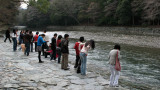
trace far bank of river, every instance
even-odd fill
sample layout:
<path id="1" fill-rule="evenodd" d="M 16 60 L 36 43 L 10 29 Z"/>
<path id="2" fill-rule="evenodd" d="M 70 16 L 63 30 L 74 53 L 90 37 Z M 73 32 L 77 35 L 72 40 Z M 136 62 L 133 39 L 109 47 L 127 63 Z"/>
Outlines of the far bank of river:
<path id="1" fill-rule="evenodd" d="M 135 46 L 155 48 L 160 48 L 160 28 L 148 28 L 132 27 L 104 27 L 88 26 L 71 26 L 67 27 L 57 26 L 51 26 L 47 27 L 47 30 L 54 31 L 71 31 L 76 34 L 76 31 L 80 31 L 82 32 L 81 35 L 84 36 L 85 36 L 92 33 L 89 32 L 93 32 L 95 34 L 90 35 L 90 38 L 94 37 L 95 40 L 109 42 L 124 44 L 127 44 Z"/>

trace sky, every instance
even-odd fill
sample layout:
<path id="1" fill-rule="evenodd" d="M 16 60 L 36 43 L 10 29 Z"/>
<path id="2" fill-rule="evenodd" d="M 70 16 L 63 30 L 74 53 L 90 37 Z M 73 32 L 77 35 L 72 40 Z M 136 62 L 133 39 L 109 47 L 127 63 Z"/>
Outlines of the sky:
<path id="1" fill-rule="evenodd" d="M 24 9 L 27 9 L 27 4 L 23 2 L 22 1 L 20 7 Z M 27 1 L 29 0 L 25 0 L 23 1 Z"/>

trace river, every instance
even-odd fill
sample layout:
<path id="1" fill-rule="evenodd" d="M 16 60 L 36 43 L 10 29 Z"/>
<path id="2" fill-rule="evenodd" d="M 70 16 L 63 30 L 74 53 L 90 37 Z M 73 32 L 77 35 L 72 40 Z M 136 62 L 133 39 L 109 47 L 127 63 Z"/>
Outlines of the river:
<path id="1" fill-rule="evenodd" d="M 107 79 L 109 79 L 109 74 L 108 55 L 110 51 L 111 50 L 112 50 L 115 44 L 116 43 L 120 43 L 121 47 L 121 53 L 122 57 L 120 61 L 121 61 L 122 70 L 121 73 L 120 81 L 120 85 L 126 88 L 135 90 L 138 89 L 148 89 L 146 90 L 155 89 L 159 89 L 160 81 L 160 53 L 159 55 L 160 50 L 159 46 L 160 42 L 159 43 L 160 37 L 158 36 L 153 36 L 124 34 L 111 33 L 107 32 L 91 31 L 87 30 L 89 31 L 52 31 L 46 32 L 49 34 L 50 38 L 52 38 L 54 33 L 56 33 L 59 35 L 63 35 L 66 33 L 70 35 L 69 44 L 70 53 L 69 58 L 69 62 L 74 65 L 75 59 L 75 50 L 73 49 L 75 41 L 76 42 L 77 42 L 80 36 L 84 36 L 86 40 L 93 39 L 96 41 L 96 48 L 93 50 L 89 52 L 87 64 L 87 69 L 88 71 L 92 71 L 100 74 Z"/>

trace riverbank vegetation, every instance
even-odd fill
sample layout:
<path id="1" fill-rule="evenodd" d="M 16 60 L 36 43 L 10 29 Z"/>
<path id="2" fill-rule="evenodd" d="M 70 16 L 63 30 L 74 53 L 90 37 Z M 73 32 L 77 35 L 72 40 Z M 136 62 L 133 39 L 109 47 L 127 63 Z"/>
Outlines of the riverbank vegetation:
<path id="1" fill-rule="evenodd" d="M 18 8 L 20 5 L 20 0 L 0 0 L 0 29 L 7 26 L 12 25 L 13 25 L 14 21 L 15 21 L 15 17 L 18 13 Z"/>
<path id="2" fill-rule="evenodd" d="M 86 25 L 107 26 L 149 26 L 156 25 L 156 26 L 160 25 L 160 2 L 157 0 L 106 0 L 29 0 L 29 4 L 27 10 L 19 10 L 19 14 L 16 19 L 18 25 L 26 25 L 33 28 L 40 27 L 45 27 L 51 25 L 65 26 L 80 25 Z M 4 1 L 6 0 L 1 0 Z"/>

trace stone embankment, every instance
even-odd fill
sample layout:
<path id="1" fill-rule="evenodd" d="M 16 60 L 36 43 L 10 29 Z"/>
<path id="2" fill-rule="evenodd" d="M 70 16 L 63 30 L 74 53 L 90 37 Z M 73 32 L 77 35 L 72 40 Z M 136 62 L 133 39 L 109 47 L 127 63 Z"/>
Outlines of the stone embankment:
<path id="1" fill-rule="evenodd" d="M 120 87 L 117 88 L 109 87 L 109 78 L 106 79 L 104 78 L 100 75 L 93 72 L 88 71 L 86 76 L 82 76 L 82 75 L 76 73 L 75 69 L 74 69 L 72 64 L 69 64 L 70 68 L 70 70 L 66 71 L 60 69 L 60 65 L 59 63 L 58 65 L 56 61 L 50 61 L 49 58 L 46 58 L 42 57 L 42 60 L 45 62 L 41 64 L 39 63 L 38 62 L 37 54 L 36 52 L 32 52 L 31 51 L 30 56 L 26 56 L 20 51 L 13 52 L 12 49 L 12 43 L 6 42 L 8 43 L 4 43 L 2 39 L 1 37 L 0 41 L 1 45 L 0 43 L 0 89 L 13 90 L 39 90 L 125 90 L 124 88 Z"/>

